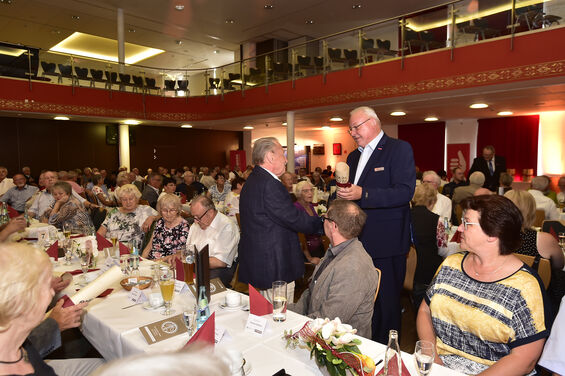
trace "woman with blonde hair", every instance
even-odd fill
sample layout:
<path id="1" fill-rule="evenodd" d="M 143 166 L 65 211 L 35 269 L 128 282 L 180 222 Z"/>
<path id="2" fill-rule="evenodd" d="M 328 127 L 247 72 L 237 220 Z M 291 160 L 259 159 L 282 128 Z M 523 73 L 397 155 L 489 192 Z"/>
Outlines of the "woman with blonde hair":
<path id="1" fill-rule="evenodd" d="M 310 216 L 315 217 L 319 217 L 312 203 L 313 197 L 313 185 L 308 181 L 305 180 L 298 183 L 295 189 L 295 193 L 297 200 L 294 204 L 297 208 L 305 212 Z M 325 252 L 320 234 L 305 234 L 307 246 L 307 249 L 303 250 L 305 258 L 310 262 L 318 265 Z"/>

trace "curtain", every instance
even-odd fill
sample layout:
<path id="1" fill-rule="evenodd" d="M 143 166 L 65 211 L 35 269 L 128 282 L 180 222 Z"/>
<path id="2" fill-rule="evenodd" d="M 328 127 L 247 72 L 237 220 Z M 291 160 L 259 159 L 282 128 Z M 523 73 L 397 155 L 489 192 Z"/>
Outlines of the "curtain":
<path id="1" fill-rule="evenodd" d="M 435 122 L 433 123 L 407 124 L 398 126 L 398 138 L 410 143 L 413 149 L 415 162 L 421 171 L 432 170 L 436 171 L 444 168 L 445 132 L 445 122 Z"/>

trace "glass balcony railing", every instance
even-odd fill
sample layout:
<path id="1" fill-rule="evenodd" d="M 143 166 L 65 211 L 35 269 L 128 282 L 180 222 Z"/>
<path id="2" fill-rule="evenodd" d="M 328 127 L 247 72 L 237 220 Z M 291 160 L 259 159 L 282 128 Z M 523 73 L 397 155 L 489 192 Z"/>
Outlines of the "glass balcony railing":
<path id="1" fill-rule="evenodd" d="M 494 38 L 510 36 L 559 26 L 565 16 L 565 0 L 458 0 L 444 5 L 423 10 L 414 14 L 404 15 L 315 39 L 295 43 L 286 48 L 249 58 L 216 68 L 191 69 L 158 68 L 139 65 L 131 65 L 68 55 L 4 43 L 0 43 L 0 75 L 32 80 L 40 80 L 62 85 L 81 86 L 107 90 L 115 90 L 171 97 L 204 96 L 224 95 L 236 91 L 244 91 L 257 86 L 267 87 L 274 83 L 294 80 L 316 75 L 325 75 L 335 71 L 366 66 L 396 59 L 403 64 L 405 57 L 440 49 L 452 49 L 451 58 L 458 47 Z"/>

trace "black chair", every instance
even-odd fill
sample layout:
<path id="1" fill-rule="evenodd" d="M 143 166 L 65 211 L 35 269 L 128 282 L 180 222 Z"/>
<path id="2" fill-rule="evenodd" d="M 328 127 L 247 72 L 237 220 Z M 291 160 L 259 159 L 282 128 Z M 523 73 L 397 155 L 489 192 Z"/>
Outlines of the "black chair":
<path id="1" fill-rule="evenodd" d="M 150 78 L 146 77 L 145 80 L 146 86 L 145 84 L 145 88 L 150 94 L 151 92 L 151 90 L 155 90 L 159 92 L 161 89 L 161 88 L 156 86 L 156 81 L 154 78 Z"/>
<path id="2" fill-rule="evenodd" d="M 230 86 L 237 85 L 242 85 L 241 80 L 241 74 L 229 73 L 228 72 L 228 77 L 230 82 Z M 235 81 L 237 80 L 240 82 L 232 82 Z"/>
<path id="3" fill-rule="evenodd" d="M 410 54 L 414 53 L 413 48 L 418 47 L 418 52 L 422 52 L 426 45 L 426 44 L 420 37 L 420 33 L 419 33 L 408 28 L 406 28 L 405 31 L 405 48 L 407 48 Z"/>
<path id="4" fill-rule="evenodd" d="M 311 65 L 311 56 L 300 55 L 298 57 L 297 55 L 298 68 L 300 72 L 300 75 L 304 75 L 303 71 L 307 71 L 315 68 Z"/>
<path id="5" fill-rule="evenodd" d="M 93 87 L 95 86 L 95 82 L 101 82 L 106 83 L 106 81 L 103 76 L 104 74 L 105 73 L 101 70 L 99 70 L 93 69 L 91 67 L 90 71 L 91 77 L 91 81 L 90 86 Z"/>
<path id="6" fill-rule="evenodd" d="M 361 48 L 364 50 L 371 49 L 374 47 L 374 40 L 372 39 L 363 38 L 362 40 L 362 44 Z"/>
<path id="7" fill-rule="evenodd" d="M 328 48 L 328 54 L 330 61 L 330 62 L 334 62 L 345 63 L 346 61 L 346 59 L 342 58 L 341 55 L 341 49 L 337 48 Z"/>
<path id="8" fill-rule="evenodd" d="M 133 89 L 132 87 L 133 92 L 138 92 L 138 89 L 144 89 L 143 81 L 143 77 L 133 75 L 132 77 L 133 83 Z"/>
<path id="9" fill-rule="evenodd" d="M 127 74 L 119 73 L 120 83 L 120 89 L 121 91 L 125 90 L 125 87 L 128 86 L 132 86 L 131 81 L 131 75 Z"/>
<path id="10" fill-rule="evenodd" d="M 344 53 L 345 59 L 346 59 L 349 66 L 353 66 L 358 64 L 359 62 L 357 50 L 345 49 L 344 48 Z"/>
<path id="11" fill-rule="evenodd" d="M 88 80 L 88 68 L 83 68 L 75 66 L 75 73 L 78 79 Z"/>
<path id="12" fill-rule="evenodd" d="M 71 83 L 74 84 L 76 79 L 72 71 L 72 66 L 70 65 L 58 64 L 58 69 L 59 67 L 60 74 L 58 82 L 62 84 L 62 78 L 69 78 L 71 79 Z M 78 85 L 78 81 L 77 79 L 77 83 Z"/>
<path id="13" fill-rule="evenodd" d="M 316 71 L 320 71 L 324 69 L 324 60 L 322 56 L 317 56 L 313 58 L 314 64 Z"/>
<path id="14" fill-rule="evenodd" d="M 177 94 L 178 96 L 178 91 L 183 91 L 185 96 L 189 96 L 189 92 L 188 88 L 189 82 L 188 80 L 177 80 Z"/>
<path id="15" fill-rule="evenodd" d="M 54 63 L 50 63 L 43 61 L 42 60 L 41 65 L 43 70 L 43 74 L 41 75 L 45 76 L 48 75 L 55 76 L 58 78 L 58 82 L 60 82 L 60 74 L 55 72 L 56 66 L 56 64 Z"/>
<path id="16" fill-rule="evenodd" d="M 429 32 L 425 31 L 420 34 L 422 39 L 425 43 L 426 50 L 431 50 L 445 47 L 445 43 L 440 42 L 436 40 L 432 32 Z"/>
<path id="17" fill-rule="evenodd" d="M 118 76 L 117 72 L 114 72 L 104 71 L 106 79 L 105 83 L 106 81 L 105 87 L 109 89 L 111 89 L 113 84 L 118 84 Z"/>
<path id="18" fill-rule="evenodd" d="M 164 80 L 164 86 L 165 86 L 164 90 L 167 91 L 175 91 L 176 81 L 174 80 Z"/>
<path id="19" fill-rule="evenodd" d="M 220 87 L 220 78 L 217 78 L 209 77 L 209 85 L 210 89 L 219 89 Z"/>
<path id="20" fill-rule="evenodd" d="M 280 81 L 288 79 L 288 74 L 286 68 L 285 70 L 285 65 L 286 63 L 279 62 L 275 62 L 273 66 L 274 72 L 274 80 L 276 81 Z"/>
<path id="21" fill-rule="evenodd" d="M 223 79 L 222 85 L 224 90 L 235 90 L 233 86 L 231 85 L 231 81 L 228 79 Z"/>
<path id="22" fill-rule="evenodd" d="M 257 68 L 254 68 L 250 67 L 249 70 L 250 74 L 246 78 L 246 82 L 250 82 L 254 84 L 259 84 L 263 81 L 261 75 L 261 70 Z"/>

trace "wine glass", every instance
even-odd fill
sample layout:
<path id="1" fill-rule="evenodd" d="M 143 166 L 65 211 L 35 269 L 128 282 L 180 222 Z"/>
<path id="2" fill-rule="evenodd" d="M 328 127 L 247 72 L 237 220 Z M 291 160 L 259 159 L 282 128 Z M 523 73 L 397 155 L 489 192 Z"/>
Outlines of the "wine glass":
<path id="1" fill-rule="evenodd" d="M 72 227 L 70 223 L 64 223 L 63 226 L 63 233 L 66 240 L 69 240 L 71 235 L 71 227 Z"/>
<path id="2" fill-rule="evenodd" d="M 435 354 L 435 347 L 433 343 L 429 341 L 421 340 L 416 342 L 414 354 L 414 358 L 416 366 L 417 371 L 420 376 L 424 376 L 428 375 L 434 362 Z"/>
<path id="3" fill-rule="evenodd" d="M 88 271 L 90 264 L 92 256 L 92 253 L 87 250 L 84 250 L 81 254 L 80 261 L 81 269 L 83 273 L 82 279 L 83 279 L 82 285 L 86 285 L 88 283 L 87 280 L 86 274 Z"/>
<path id="4" fill-rule="evenodd" d="M 110 231 L 109 235 L 112 245 L 112 257 L 114 258 L 119 254 L 117 250 L 118 239 L 118 235 L 117 232 L 113 231 Z"/>
<path id="5" fill-rule="evenodd" d="M 171 266 L 167 266 L 163 265 L 160 269 L 159 283 L 161 292 L 165 305 L 165 309 L 161 313 L 166 316 L 168 316 L 175 312 L 171 309 L 171 307 L 175 283 L 174 278 L 174 271 Z"/>

